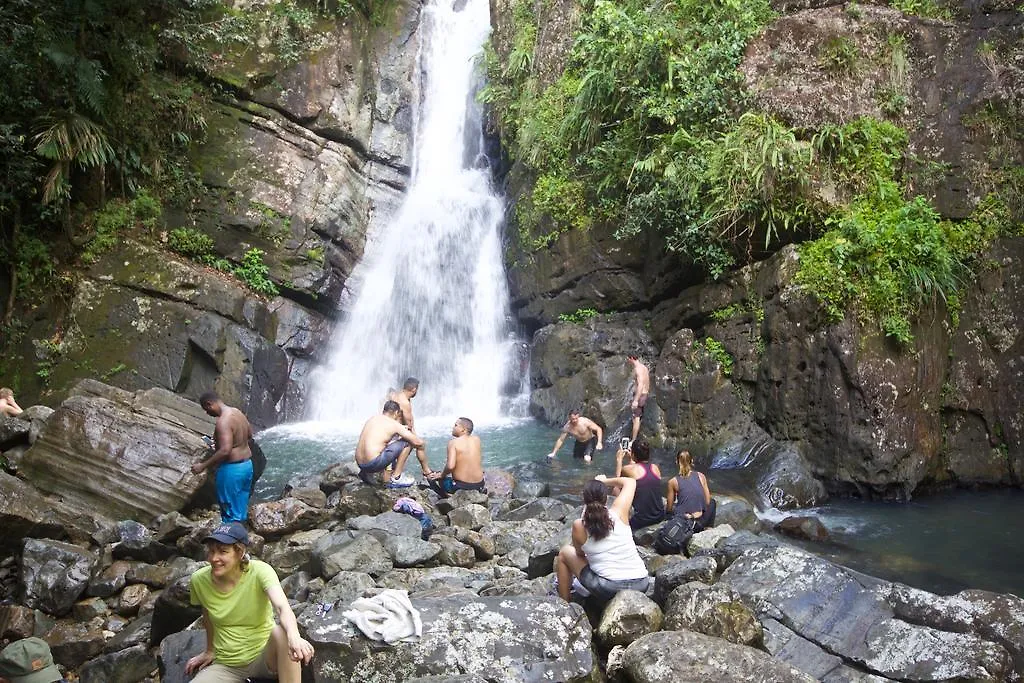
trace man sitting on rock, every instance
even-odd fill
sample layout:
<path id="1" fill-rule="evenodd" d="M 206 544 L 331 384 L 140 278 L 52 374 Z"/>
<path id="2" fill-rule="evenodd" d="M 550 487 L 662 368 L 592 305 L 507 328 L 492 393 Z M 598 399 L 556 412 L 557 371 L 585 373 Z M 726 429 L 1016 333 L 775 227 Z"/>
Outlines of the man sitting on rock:
<path id="1" fill-rule="evenodd" d="M 474 490 L 486 492 L 482 462 L 482 451 L 480 438 L 472 434 L 474 427 L 473 421 L 465 417 L 459 417 L 452 427 L 452 439 L 448 442 L 446 465 L 442 471 L 428 475 L 428 482 L 433 489 L 443 496 L 459 490 Z"/>
<path id="2" fill-rule="evenodd" d="M 212 467 L 216 467 L 215 482 L 223 523 L 244 522 L 248 519 L 248 506 L 254 475 L 252 452 L 249 445 L 252 438 L 252 429 L 247 417 L 238 409 L 225 405 L 215 392 L 207 392 L 200 397 L 199 402 L 206 413 L 216 418 L 213 455 L 192 466 L 192 472 L 198 474 Z"/>
<path id="3" fill-rule="evenodd" d="M 12 390 L 6 386 L 0 389 L 0 415 L 13 416 L 19 416 L 23 411 L 16 401 Z"/>
<path id="4" fill-rule="evenodd" d="M 597 423 L 590 419 L 582 416 L 578 408 L 570 411 L 567 422 L 563 427 L 552 452 L 548 454 L 548 458 L 554 458 L 568 435 L 572 435 L 576 441 L 573 453 L 574 458 L 581 459 L 585 462 L 590 464 L 594 450 L 603 450 L 603 430 Z"/>
<path id="5" fill-rule="evenodd" d="M 359 477 L 364 483 L 372 484 L 371 474 L 382 472 L 385 485 L 391 488 L 402 488 L 411 486 L 414 482 L 413 478 L 403 471 L 411 450 L 415 448 L 423 474 L 428 477 L 432 474 L 426 455 L 424 441 L 399 421 L 401 409 L 398 403 L 389 399 L 384 403 L 382 414 L 371 417 L 363 426 L 355 451 L 355 461 L 359 468 Z M 392 468 L 389 474 L 388 467 Z"/>
<path id="6" fill-rule="evenodd" d="M 0 652 L 0 683 L 66 683 L 54 662 L 49 646 L 43 639 L 30 637 L 12 643 Z"/>

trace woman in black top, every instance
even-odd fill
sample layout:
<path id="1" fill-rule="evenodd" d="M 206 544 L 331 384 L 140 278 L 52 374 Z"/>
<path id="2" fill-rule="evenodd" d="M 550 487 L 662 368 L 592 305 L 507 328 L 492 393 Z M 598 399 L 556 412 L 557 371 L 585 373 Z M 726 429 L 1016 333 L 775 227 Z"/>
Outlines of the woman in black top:
<path id="1" fill-rule="evenodd" d="M 635 530 L 660 522 L 665 518 L 665 508 L 663 498 L 663 484 L 659 466 L 650 462 L 650 447 L 644 438 L 638 438 L 633 443 L 630 451 L 619 450 L 616 455 L 616 476 L 626 476 L 636 480 L 636 491 L 632 506 L 632 514 L 630 518 L 630 527 Z M 623 461 L 627 453 L 631 453 L 633 463 L 623 466 Z"/>
<path id="2" fill-rule="evenodd" d="M 666 506 L 667 516 L 678 515 L 695 520 L 695 530 L 705 529 L 712 525 L 714 520 L 714 506 L 705 475 L 694 470 L 690 453 L 684 449 L 677 454 L 678 475 L 669 481 Z"/>

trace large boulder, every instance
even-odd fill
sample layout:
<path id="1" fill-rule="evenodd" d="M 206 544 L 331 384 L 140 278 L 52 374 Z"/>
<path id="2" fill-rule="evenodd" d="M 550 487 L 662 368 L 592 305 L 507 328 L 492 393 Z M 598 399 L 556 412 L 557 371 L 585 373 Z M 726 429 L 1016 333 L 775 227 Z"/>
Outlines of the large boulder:
<path id="1" fill-rule="evenodd" d="M 21 558 L 21 573 L 24 590 L 24 604 L 52 615 L 59 616 L 69 613 L 73 605 L 85 591 L 98 560 L 94 554 L 78 546 L 55 541 L 32 539 L 25 539 Z"/>
<path id="2" fill-rule="evenodd" d="M 80 683 L 136 683 L 143 680 L 157 669 L 157 660 L 144 645 L 136 645 L 119 651 L 102 655 L 91 660 L 82 666 L 79 672 Z"/>
<path id="3" fill-rule="evenodd" d="M 24 458 L 21 469 L 24 477 L 41 490 L 60 495 L 72 505 L 115 519 L 151 520 L 161 514 L 185 507 L 201 487 L 205 477 L 193 475 L 190 468 L 206 450 L 199 435 L 212 432 L 213 422 L 196 403 L 159 389 L 131 393 L 85 379 L 76 389 L 76 393 L 63 402 L 47 422 L 46 428 Z"/>
<path id="4" fill-rule="evenodd" d="M 760 648 L 763 640 L 763 629 L 756 616 L 742 601 L 741 596 L 727 584 L 708 585 L 698 582 L 689 582 L 674 589 L 667 599 L 664 625 L 667 630 L 689 630 L 724 639 L 733 643 Z"/>
<path id="5" fill-rule="evenodd" d="M 49 501 L 34 488 L 23 481 L 0 470 L 0 527 L 4 530 L 0 537 L 0 549 L 12 552 L 20 545 L 23 539 L 29 536 L 60 538 L 66 537 L 63 515 L 60 508 Z"/>
<path id="6" fill-rule="evenodd" d="M 663 618 L 662 610 L 655 602 L 639 591 L 625 590 L 616 594 L 604 609 L 596 633 L 601 644 L 608 648 L 628 645 L 640 637 L 661 629 Z"/>
<path id="7" fill-rule="evenodd" d="M 1012 660 L 1004 647 L 973 633 L 951 632 L 900 620 L 882 594 L 867 587 L 862 579 L 848 570 L 788 545 L 773 548 L 755 548 L 736 559 L 722 575 L 720 581 L 732 587 L 761 613 L 776 619 L 801 637 L 874 674 L 907 681 L 928 681 L 955 678 L 974 680 L 1003 680 L 1012 670 Z"/>
<path id="8" fill-rule="evenodd" d="M 812 677 L 756 649 L 691 631 L 663 631 L 642 637 L 628 646 L 621 663 L 633 683 L 664 683 L 667 676 L 680 681 L 714 681 L 724 683 L 814 683 Z"/>
<path id="9" fill-rule="evenodd" d="M 431 676 L 451 680 L 461 675 L 506 680 L 554 680 L 572 682 L 588 681 L 597 673 L 597 662 L 591 641 L 591 631 L 581 607 L 555 598 L 519 597 L 484 598 L 460 594 L 441 598 L 413 599 L 413 606 L 420 611 L 424 634 L 417 642 L 388 645 L 369 641 L 341 613 L 347 608 L 340 605 L 320 619 L 306 611 L 299 619 L 316 651 L 313 667 L 316 680 L 321 683 L 346 683 L 355 679 L 371 683 L 390 683 Z"/>

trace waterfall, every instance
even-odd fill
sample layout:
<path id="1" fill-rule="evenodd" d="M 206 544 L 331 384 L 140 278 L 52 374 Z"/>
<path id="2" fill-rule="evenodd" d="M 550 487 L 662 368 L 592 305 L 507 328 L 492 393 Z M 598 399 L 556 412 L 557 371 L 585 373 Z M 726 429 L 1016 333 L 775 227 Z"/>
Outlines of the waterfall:
<path id="1" fill-rule="evenodd" d="M 488 0 L 429 0 L 422 10 L 419 67 L 422 83 L 411 181 L 404 202 L 391 224 L 368 246 L 350 314 L 335 333 L 328 363 L 319 377 L 313 403 L 314 417 L 326 421 L 362 420 L 379 411 L 388 388 L 400 388 L 405 377 L 414 376 L 422 382 L 413 406 L 417 417 L 466 415 L 485 424 L 502 416 L 502 388 L 512 378 L 517 386 L 523 373 L 515 359 L 522 346 L 514 338 L 500 241 L 504 204 L 492 184 L 489 163 L 484 153 L 481 109 L 474 97 L 482 81 L 477 62 L 490 31 Z"/>

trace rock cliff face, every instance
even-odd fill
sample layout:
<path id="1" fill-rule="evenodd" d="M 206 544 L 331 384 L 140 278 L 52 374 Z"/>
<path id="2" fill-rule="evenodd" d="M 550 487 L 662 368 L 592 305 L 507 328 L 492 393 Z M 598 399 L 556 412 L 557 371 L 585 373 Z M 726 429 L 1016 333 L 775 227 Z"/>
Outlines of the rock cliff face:
<path id="1" fill-rule="evenodd" d="M 617 242 L 613 226 L 595 225 L 591 230 L 562 232 L 547 248 L 532 252 L 513 246 L 508 253 L 514 307 L 534 339 L 532 412 L 553 424 L 578 405 L 612 431 L 625 428 L 631 382 L 615 358 L 634 348 L 644 356 L 652 371 L 652 399 L 643 422 L 656 447 L 688 447 L 698 456 L 715 453 L 717 465 L 755 467 L 764 501 L 789 507 L 822 499 L 820 481 L 833 491 L 903 499 L 922 487 L 946 485 L 1015 485 L 1024 481 L 1021 419 L 1016 410 L 1024 387 L 1024 352 L 1020 340 L 1021 240 L 1010 239 L 994 244 L 974 282 L 962 293 L 959 325 L 954 328 L 941 301 L 918 320 L 913 349 L 901 349 L 853 316 L 829 325 L 818 305 L 793 282 L 799 259 L 792 247 L 717 282 L 698 284 L 698 275 L 668 254 L 657 235 Z M 1024 162 L 1024 145 L 1010 123 L 1024 102 L 1024 21 L 1019 3 L 958 7 L 954 21 L 922 19 L 882 6 L 822 2 L 776 2 L 780 16 L 748 46 L 741 68 L 756 107 L 797 128 L 812 130 L 865 115 L 892 120 L 908 131 L 910 147 L 906 172 L 911 191 L 929 197 L 945 217 L 962 218 L 972 211 L 1000 169 Z M 538 28 L 532 75 L 542 84 L 552 83 L 564 69 L 580 10 L 574 2 L 532 4 Z M 494 0 L 494 47 L 500 58 L 512 51 L 515 33 L 511 4 Z M 506 183 L 513 203 L 531 189 L 529 168 L 514 160 Z M 825 56 L 840 42 L 850 57 L 844 69 L 825 69 Z M 578 324 L 557 321 L 584 308 L 603 314 Z M 849 201 L 818 187 L 825 201 Z"/>
<path id="2" fill-rule="evenodd" d="M 55 330 L 52 313 L 42 312 L 24 337 L 29 340 L 60 340 L 24 346 L 15 384 L 26 402 L 58 402 L 80 377 L 95 377 L 130 390 L 158 386 L 193 398 L 214 388 L 231 404 L 242 408 L 258 428 L 303 415 L 310 368 L 326 349 L 331 323 L 346 304 L 345 286 L 368 241 L 394 211 L 409 175 L 415 100 L 419 2 L 398 2 L 373 22 L 360 18 L 320 20 L 317 37 L 299 61 L 282 60 L 262 48 L 258 56 L 228 55 L 214 63 L 190 64 L 216 86 L 215 108 L 207 116 L 207 137 L 193 154 L 204 185 L 203 194 L 187 212 L 165 212 L 166 232 L 182 227 L 197 229 L 213 238 L 217 255 L 237 264 L 248 249 L 259 248 L 281 295 L 268 299 L 256 295 L 238 280 L 156 248 L 127 243 L 94 264 L 71 295 L 65 324 Z"/>

